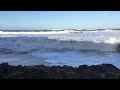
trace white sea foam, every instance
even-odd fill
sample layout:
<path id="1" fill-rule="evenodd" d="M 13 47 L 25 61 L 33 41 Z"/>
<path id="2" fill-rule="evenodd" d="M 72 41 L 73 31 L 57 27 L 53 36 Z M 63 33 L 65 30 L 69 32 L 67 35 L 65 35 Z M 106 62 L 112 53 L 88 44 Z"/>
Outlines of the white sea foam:
<path id="1" fill-rule="evenodd" d="M 62 52 L 58 51 L 57 52 L 51 51 L 53 52 L 49 51 L 51 52 L 45 51 L 39 51 L 37 52 L 33 52 L 32 54 L 34 57 L 45 58 L 45 61 L 52 63 L 51 65 L 58 65 L 62 66 L 65 65 L 77 67 L 80 65 L 94 65 L 106 63 L 112 64 L 118 67 L 119 69 L 120 67 L 120 62 L 119 57 L 120 59 L 120 55 L 119 53 L 115 53 L 105 52 L 105 53 L 94 51 L 60 51 Z"/>
<path id="2" fill-rule="evenodd" d="M 42 32 L 2 32 L 1 30 L 0 34 L 4 34 L 5 35 L 9 34 L 13 35 L 24 34 L 28 34 L 26 35 L 30 34 L 34 34 L 32 35 L 36 34 L 34 35 L 39 34 L 58 34 L 69 33 L 69 31 L 54 31 Z"/>
<path id="3" fill-rule="evenodd" d="M 56 49 L 60 50 L 64 49 L 73 50 L 93 50 L 106 52 L 107 51 L 115 52 L 118 50 L 116 50 L 119 45 L 120 41 L 120 31 L 106 31 L 108 32 L 104 31 L 79 31 L 78 33 L 74 33 L 74 31 L 71 32 L 71 29 L 70 31 L 64 30 L 66 31 L 62 31 L 42 32 L 0 32 L 0 48 L 4 48 L 11 49 L 17 51 L 28 51 L 34 49 L 39 49 L 37 50 L 46 49 Z"/>
<path id="4" fill-rule="evenodd" d="M 35 32 L 8 32 L 0 31 L 0 46 L 1 50 L 4 50 L 9 49 L 16 52 L 29 52 L 30 57 L 25 57 L 26 61 L 22 60 L 25 58 L 20 59 L 14 58 L 13 59 L 14 55 L 9 57 L 5 54 L 3 59 L 1 54 L 0 57 L 0 62 L 8 61 L 12 64 L 18 65 L 19 64 L 28 65 L 26 64 L 30 65 L 34 62 L 35 65 L 36 63 L 40 64 L 42 63 L 37 63 L 39 62 L 39 58 L 51 63 L 53 64 L 51 65 L 66 65 L 77 66 L 85 64 L 89 65 L 105 63 L 110 63 L 115 65 L 119 67 L 120 69 L 120 63 L 119 59 L 120 57 L 119 53 L 111 53 L 113 52 L 117 52 L 117 48 L 120 44 L 120 31 L 114 31 L 110 30 L 104 31 L 82 31 L 67 30 L 63 31 L 55 31 Z M 30 64 L 28 60 L 31 58 L 33 58 L 30 62 Z M 19 58 L 24 56 L 22 56 L 18 57 Z M 4 48 L 6 49 L 1 49 Z M 37 61 L 36 60 L 37 57 Z"/>

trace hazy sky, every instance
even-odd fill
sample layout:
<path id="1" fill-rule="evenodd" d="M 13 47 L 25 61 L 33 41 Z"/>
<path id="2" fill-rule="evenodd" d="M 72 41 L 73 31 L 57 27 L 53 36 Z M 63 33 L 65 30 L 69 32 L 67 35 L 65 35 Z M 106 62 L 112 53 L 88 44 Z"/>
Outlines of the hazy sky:
<path id="1" fill-rule="evenodd" d="M 0 29 L 49 29 L 60 28 L 64 29 L 69 28 L 83 28 L 88 29 L 105 28 L 120 28 L 120 11 L 0 11 Z"/>

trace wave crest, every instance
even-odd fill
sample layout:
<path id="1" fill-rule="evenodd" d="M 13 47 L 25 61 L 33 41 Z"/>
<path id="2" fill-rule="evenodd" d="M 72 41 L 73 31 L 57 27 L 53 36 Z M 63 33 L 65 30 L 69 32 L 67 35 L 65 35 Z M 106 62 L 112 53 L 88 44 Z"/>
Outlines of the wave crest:
<path id="1" fill-rule="evenodd" d="M 113 52 L 120 51 L 120 46 L 119 41 L 115 38 L 111 38 L 106 42 L 102 42 L 86 41 L 75 41 L 71 40 L 71 41 L 64 40 L 50 39 L 46 37 L 1 37 L 0 39 L 1 45 L 0 43 L 0 48 L 4 48 L 9 49 L 20 52 L 22 52 L 34 50 L 39 50 L 44 49 L 49 50 L 47 49 L 62 50 L 66 49 L 69 50 L 93 50 L 106 52 L 107 51 Z"/>

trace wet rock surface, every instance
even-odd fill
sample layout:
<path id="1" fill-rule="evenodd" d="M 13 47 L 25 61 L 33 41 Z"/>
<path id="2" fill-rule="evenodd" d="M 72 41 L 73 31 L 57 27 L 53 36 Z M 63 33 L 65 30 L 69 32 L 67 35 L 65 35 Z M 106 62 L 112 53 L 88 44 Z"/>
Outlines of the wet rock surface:
<path id="1" fill-rule="evenodd" d="M 20 65 L 16 66 L 9 65 L 8 63 L 3 63 L 1 64 L 0 65 L 0 79 L 120 79 L 120 69 L 116 68 L 114 65 L 110 64 L 94 65 L 90 66 L 84 65 L 80 66 L 77 68 L 78 67 L 64 66 L 46 66 L 42 65 L 28 66 L 24 66 Z"/>

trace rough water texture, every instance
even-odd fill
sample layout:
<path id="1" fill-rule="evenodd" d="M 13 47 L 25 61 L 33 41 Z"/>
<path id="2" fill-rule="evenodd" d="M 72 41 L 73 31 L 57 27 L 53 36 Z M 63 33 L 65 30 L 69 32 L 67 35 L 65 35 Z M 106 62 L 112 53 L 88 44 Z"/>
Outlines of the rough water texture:
<path id="1" fill-rule="evenodd" d="M 119 51 L 118 46 L 119 48 L 120 38 L 120 31 L 82 31 L 76 32 L 60 31 L 56 32 L 58 31 L 54 32 L 1 32 L 0 35 L 0 42 L 3 42 L 0 44 L 0 48 L 6 48 L 11 49 L 17 51 L 28 51 L 32 49 L 55 49 L 62 50 L 60 49 L 77 50 L 94 50 L 106 52 L 107 51 L 114 52 Z"/>
<path id="2" fill-rule="evenodd" d="M 19 65 L 17 64 L 26 65 L 30 65 L 41 64 L 39 65 L 43 64 L 51 63 L 51 65 L 64 65 L 77 66 L 86 64 L 89 65 L 94 65 L 98 64 L 107 63 L 113 64 L 118 67 L 120 68 L 120 63 L 119 59 L 120 57 L 119 53 L 120 49 L 120 31 L 118 30 L 113 31 L 113 30 L 90 31 L 80 31 L 68 30 L 65 30 L 61 31 L 51 31 L 27 32 L 13 32 L 8 32 L 0 31 L 0 58 L 0 63 L 7 62 L 8 62 L 12 65 Z M 19 59 L 15 58 L 19 55 Z M 44 63 L 40 60 L 46 61 Z"/>

